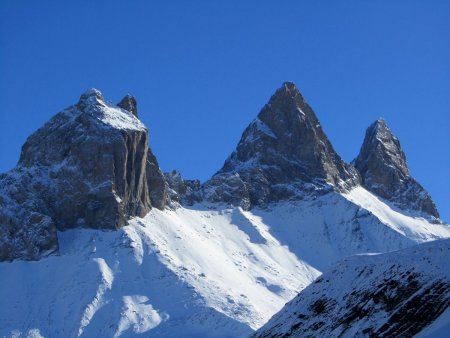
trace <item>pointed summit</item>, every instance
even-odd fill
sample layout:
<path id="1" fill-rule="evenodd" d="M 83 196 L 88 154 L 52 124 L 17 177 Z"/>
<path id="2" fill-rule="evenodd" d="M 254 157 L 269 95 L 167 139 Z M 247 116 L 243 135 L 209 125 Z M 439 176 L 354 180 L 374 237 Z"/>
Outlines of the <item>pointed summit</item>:
<path id="1" fill-rule="evenodd" d="M 406 163 L 406 157 L 401 148 L 398 138 L 393 135 L 383 118 L 380 118 L 368 127 L 363 146 L 356 162 L 355 162 L 362 172 L 366 172 L 366 166 L 367 162 L 361 160 L 374 156 L 379 156 L 381 161 L 396 169 L 404 177 L 409 176 L 409 170 Z M 379 150 L 378 152 L 373 150 Z"/>
<path id="2" fill-rule="evenodd" d="M 354 165 L 360 173 L 362 178 L 363 186 L 381 197 L 392 202 L 401 208 L 423 212 L 439 219 L 439 215 L 435 205 L 430 196 L 420 184 L 411 177 L 406 161 L 406 157 L 401 148 L 400 142 L 397 137 L 393 135 L 384 120 L 380 118 L 371 125 L 367 129 L 364 141 L 358 156 L 354 161 Z"/>
<path id="3" fill-rule="evenodd" d="M 118 104 L 119 107 L 126 110 L 130 112 L 135 116 L 138 117 L 137 110 L 137 103 L 135 97 L 129 94 L 127 94 Z"/>
<path id="4" fill-rule="evenodd" d="M 87 90 L 81 95 L 80 99 L 82 99 L 90 97 L 95 97 L 103 101 L 104 99 L 104 98 L 102 94 L 98 89 L 94 88 L 91 88 Z"/>
<path id="5" fill-rule="evenodd" d="M 320 191 L 327 191 L 331 189 L 345 189 L 358 184 L 359 178 L 355 169 L 346 163 L 337 155 L 321 127 L 319 121 L 294 84 L 286 81 L 275 93 L 261 111 L 253 122 L 246 128 L 236 149 L 226 161 L 223 167 L 205 186 L 207 199 L 214 201 L 219 201 L 241 205 L 246 208 L 254 206 L 264 206 L 269 203 L 287 199 L 295 199 L 302 195 Z"/>
<path id="6" fill-rule="evenodd" d="M 276 98 L 277 97 L 287 97 L 289 96 L 293 98 L 297 98 L 297 97 L 303 100 L 303 98 L 301 94 L 294 83 L 289 81 L 285 81 L 279 89 L 278 88 L 272 97 L 271 100 Z"/>
<path id="7" fill-rule="evenodd" d="M 86 106 L 100 102 L 104 103 L 104 98 L 101 92 L 95 88 L 91 88 L 84 92 L 80 97 L 78 104 L 77 104 L 80 109 L 84 109 Z"/>

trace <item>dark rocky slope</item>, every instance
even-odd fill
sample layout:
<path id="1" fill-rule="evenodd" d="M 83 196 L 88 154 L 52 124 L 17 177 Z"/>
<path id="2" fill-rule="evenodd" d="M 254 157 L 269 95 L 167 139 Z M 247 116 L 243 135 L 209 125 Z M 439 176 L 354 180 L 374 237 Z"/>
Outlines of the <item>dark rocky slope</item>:
<path id="1" fill-rule="evenodd" d="M 420 184 L 415 179 L 411 177 L 407 164 L 405 155 L 401 148 L 399 140 L 391 132 L 383 119 L 379 119 L 367 129 L 364 141 L 358 156 L 353 163 L 360 173 L 362 178 L 362 185 L 367 189 L 379 196 L 387 200 L 392 202 L 401 209 L 408 209 L 418 211 L 439 218 L 439 215 L 435 205 L 430 196 Z"/>
<path id="2" fill-rule="evenodd" d="M 154 206 L 164 208 L 167 190 L 164 177 L 155 158 L 148 147 L 148 131 L 137 117 L 137 106 L 134 98 L 128 96 L 117 106 L 107 103 L 99 91 L 92 89 L 82 95 L 79 102 L 54 116 L 51 120 L 29 137 L 23 147 L 19 162 L 16 168 L 0 177 L 0 260 L 25 259 L 37 259 L 45 252 L 57 252 L 57 240 L 56 231 L 77 227 L 115 229 L 126 225 L 128 219 L 133 216 L 144 216 Z"/>
<path id="3" fill-rule="evenodd" d="M 174 202 L 189 205 L 193 205 L 194 203 L 202 201 L 203 198 L 201 194 L 201 185 L 199 180 L 188 180 L 184 179 L 179 171 L 175 170 L 169 173 L 165 173 L 165 178 L 167 183 L 169 187 L 169 194 L 168 194 L 170 202 Z"/>
<path id="4" fill-rule="evenodd" d="M 448 258 L 450 254 L 450 238 L 422 244 L 399 251 L 373 256 L 354 256 L 340 262 L 305 289 L 291 301 L 265 325 L 254 334 L 253 338 L 277 337 L 412 337 L 438 318 L 450 304 L 450 271 L 448 267 Z"/>

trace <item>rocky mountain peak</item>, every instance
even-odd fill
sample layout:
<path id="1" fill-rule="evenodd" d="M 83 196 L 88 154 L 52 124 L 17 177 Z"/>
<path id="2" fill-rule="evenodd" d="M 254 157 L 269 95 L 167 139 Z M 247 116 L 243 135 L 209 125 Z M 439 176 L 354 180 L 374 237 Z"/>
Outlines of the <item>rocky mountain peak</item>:
<path id="1" fill-rule="evenodd" d="M 362 170 L 360 171 L 365 172 L 364 164 L 368 164 L 368 159 L 374 157 L 390 166 L 392 166 L 404 176 L 409 176 L 409 170 L 406 164 L 406 157 L 401 148 L 399 139 L 394 136 L 383 118 L 379 118 L 367 128 L 365 139 L 359 156 L 358 155 L 357 166 Z"/>
<path id="2" fill-rule="evenodd" d="M 102 93 L 98 90 L 94 88 L 91 88 L 86 91 L 81 95 L 79 100 L 78 105 L 81 109 L 88 105 L 100 103 L 104 103 L 104 98 Z"/>
<path id="3" fill-rule="evenodd" d="M 353 162 L 356 168 L 361 174 L 363 186 L 383 198 L 392 202 L 402 209 L 409 209 L 422 212 L 438 218 L 440 218 L 435 205 L 430 196 L 420 184 L 411 177 L 406 161 L 406 157 L 401 147 L 399 139 L 392 134 L 384 119 L 380 118 L 372 124 L 367 129 L 362 147 L 358 156 Z"/>
<path id="4" fill-rule="evenodd" d="M 337 154 L 323 131 L 315 114 L 292 82 L 285 82 L 275 93 L 262 109 L 255 120 L 246 128 L 236 149 L 226 161 L 222 169 L 205 185 L 207 198 L 213 201 L 221 201 L 241 205 L 248 208 L 255 205 L 263 206 L 268 203 L 288 199 L 297 198 L 302 194 L 333 189 L 346 189 L 359 183 L 359 176 L 354 168 L 344 162 Z"/>
<path id="5" fill-rule="evenodd" d="M 164 208 L 167 197 L 167 185 L 155 157 L 149 148 L 148 141 L 148 131 L 135 115 L 105 101 L 99 90 L 91 89 L 82 94 L 79 102 L 57 114 L 28 138 L 23 146 L 19 162 L 16 168 L 0 177 L 0 261 L 17 258 L 30 259 L 39 258 L 43 253 L 57 250 L 57 241 L 56 230 L 80 227 L 104 229 L 115 229 L 126 225 L 130 217 L 137 216 L 143 217 L 152 207 Z"/>
<path id="6" fill-rule="evenodd" d="M 276 98 L 285 97 L 283 98 L 290 97 L 294 99 L 299 97 L 302 101 L 304 99 L 294 83 L 289 81 L 287 81 L 283 83 L 281 87 L 277 89 L 269 102 L 276 99 Z"/>
<path id="7" fill-rule="evenodd" d="M 362 151 L 366 153 L 366 157 L 373 155 L 380 155 L 383 157 L 383 161 L 394 167 L 404 175 L 409 177 L 409 170 L 406 163 L 406 157 L 401 148 L 400 143 L 397 137 L 393 135 L 383 118 L 380 118 L 372 124 L 367 130 L 366 135 L 366 139 L 362 148 Z"/>
<path id="8" fill-rule="evenodd" d="M 137 103 L 135 97 L 129 94 L 127 94 L 118 104 L 119 107 L 124 109 L 130 112 L 135 116 L 138 117 L 137 107 Z"/>

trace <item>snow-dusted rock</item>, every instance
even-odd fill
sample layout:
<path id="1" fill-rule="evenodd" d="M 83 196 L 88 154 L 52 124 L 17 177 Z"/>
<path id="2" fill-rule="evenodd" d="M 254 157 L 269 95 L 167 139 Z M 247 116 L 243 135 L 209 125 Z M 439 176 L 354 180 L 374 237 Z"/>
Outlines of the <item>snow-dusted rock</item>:
<path id="1" fill-rule="evenodd" d="M 313 111 L 303 98 L 293 83 L 286 82 L 276 92 L 263 108 L 256 119 L 246 128 L 236 149 L 226 161 L 222 169 L 211 178 L 204 186 L 205 196 L 207 200 L 214 202 L 224 202 L 242 206 L 247 209 L 256 206 L 265 206 L 271 202 L 292 199 L 297 199 L 312 193 L 349 189 L 359 183 L 359 175 L 353 167 L 345 163 L 334 150 L 322 129 L 318 120 Z"/>
<path id="2" fill-rule="evenodd" d="M 272 337 L 412 337 L 434 322 L 450 306 L 450 271 L 448 267 L 448 257 L 450 257 L 450 239 L 445 239 L 419 245 L 399 251 L 377 255 L 366 255 L 354 256 L 343 260 L 321 276 L 291 301 L 265 325 L 254 334 L 255 338 Z M 449 315 L 446 319 L 447 334 L 450 333 L 450 324 Z"/>
<path id="3" fill-rule="evenodd" d="M 91 89 L 82 95 L 79 102 L 54 116 L 51 120 L 29 137 L 23 146 L 19 162 L 16 168 L 2 176 L 0 188 L 1 203 L 0 218 L 0 260 L 8 260 L 17 258 L 36 259 L 45 251 L 56 251 L 57 243 L 55 228 L 60 230 L 77 227 L 108 229 L 115 229 L 124 226 L 131 216 L 143 216 L 151 209 L 152 203 L 161 209 L 164 205 L 165 195 L 164 184 L 159 184 L 164 178 L 154 157 L 148 147 L 148 131 L 132 112 L 125 110 L 106 102 L 99 90 Z"/>
<path id="4" fill-rule="evenodd" d="M 165 178 L 167 183 L 169 187 L 169 198 L 171 202 L 175 202 L 188 205 L 192 205 L 196 202 L 200 202 L 202 200 L 201 189 L 201 185 L 199 180 L 188 180 L 184 179 L 179 171 L 174 170 L 168 173 L 165 173 Z"/>
<path id="5" fill-rule="evenodd" d="M 374 193 L 383 198 L 394 203 L 397 207 L 422 212 L 439 219 L 439 214 L 431 197 L 426 191 L 415 179 L 411 177 L 407 164 L 405 155 L 401 148 L 398 138 L 393 135 L 383 119 L 380 119 L 375 122 L 367 129 L 364 141 L 358 156 L 354 161 L 355 166 L 361 174 L 363 186 Z"/>

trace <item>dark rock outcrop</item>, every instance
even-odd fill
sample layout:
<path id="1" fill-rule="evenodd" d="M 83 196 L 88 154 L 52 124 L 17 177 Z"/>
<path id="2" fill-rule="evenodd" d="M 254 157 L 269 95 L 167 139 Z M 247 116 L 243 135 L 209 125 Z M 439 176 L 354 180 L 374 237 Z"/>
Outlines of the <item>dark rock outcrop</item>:
<path id="1" fill-rule="evenodd" d="M 34 185 L 37 189 L 41 189 L 42 183 L 35 182 L 34 178 L 36 173 L 34 170 L 27 170 L 23 168 L 17 168 L 17 169 L 5 174 L 0 175 L 0 261 L 11 260 L 18 258 L 23 259 L 35 259 L 58 251 L 58 242 L 55 223 L 51 217 L 46 214 L 44 210 L 41 210 L 42 203 L 36 198 L 36 194 L 27 188 Z"/>
<path id="2" fill-rule="evenodd" d="M 79 102 L 54 116 L 51 120 L 29 137 L 23 146 L 19 162 L 16 168 L 1 177 L 0 192 L 2 207 L 0 211 L 0 260 L 23 259 L 35 259 L 45 252 L 53 252 L 57 250 L 56 230 L 80 227 L 107 229 L 115 229 L 126 225 L 129 218 L 135 216 L 144 216 L 153 205 L 160 208 L 164 207 L 166 190 L 163 176 L 154 157 L 148 147 L 148 131 L 132 112 L 107 103 L 99 91 L 92 89 L 82 95 Z M 121 105 L 131 109 L 136 106 Z"/>
<path id="3" fill-rule="evenodd" d="M 353 256 L 342 261 L 320 277 L 305 289 L 253 335 L 254 338 L 309 337 L 412 337 L 436 320 L 450 305 L 450 276 L 447 257 L 450 253 L 450 239 L 421 244 L 399 251 L 373 256 Z"/>
<path id="4" fill-rule="evenodd" d="M 131 95 L 127 94 L 118 104 L 118 108 L 119 107 L 126 110 L 130 112 L 135 116 L 138 117 L 137 104 L 135 97 Z"/>
<path id="5" fill-rule="evenodd" d="M 191 205 L 202 200 L 201 189 L 201 185 L 199 180 L 185 180 L 179 171 L 175 170 L 169 173 L 165 173 L 165 179 L 168 184 L 169 188 L 169 198 L 171 202 L 175 202 L 187 205 Z"/>
<path id="6" fill-rule="evenodd" d="M 362 183 L 365 188 L 383 198 L 394 203 L 398 208 L 415 210 L 439 218 L 439 215 L 435 205 L 430 196 L 425 190 L 415 179 L 411 177 L 407 164 L 405 155 L 401 148 L 399 140 L 391 132 L 383 119 L 380 119 L 375 122 L 367 129 L 364 141 L 358 156 L 353 162 L 356 168 L 360 172 L 362 179 Z"/>
<path id="7" fill-rule="evenodd" d="M 168 185 L 165 179 L 164 173 L 160 169 L 159 165 L 155 156 L 149 147 L 147 155 L 147 161 L 146 170 L 147 184 L 149 191 L 150 195 L 150 199 L 152 206 L 162 210 L 166 206 L 168 199 Z"/>
<path id="8" fill-rule="evenodd" d="M 325 192 L 333 189 L 344 190 L 359 184 L 359 175 L 351 165 L 345 163 L 334 150 L 322 129 L 313 111 L 303 98 L 293 83 L 286 82 L 276 92 L 263 108 L 256 119 L 246 128 L 236 149 L 226 161 L 222 169 L 211 178 L 203 187 L 206 199 L 212 202 L 223 202 L 241 206 L 248 209 L 255 205 L 263 207 L 272 202 L 283 200 L 300 198 L 306 194 Z"/>

